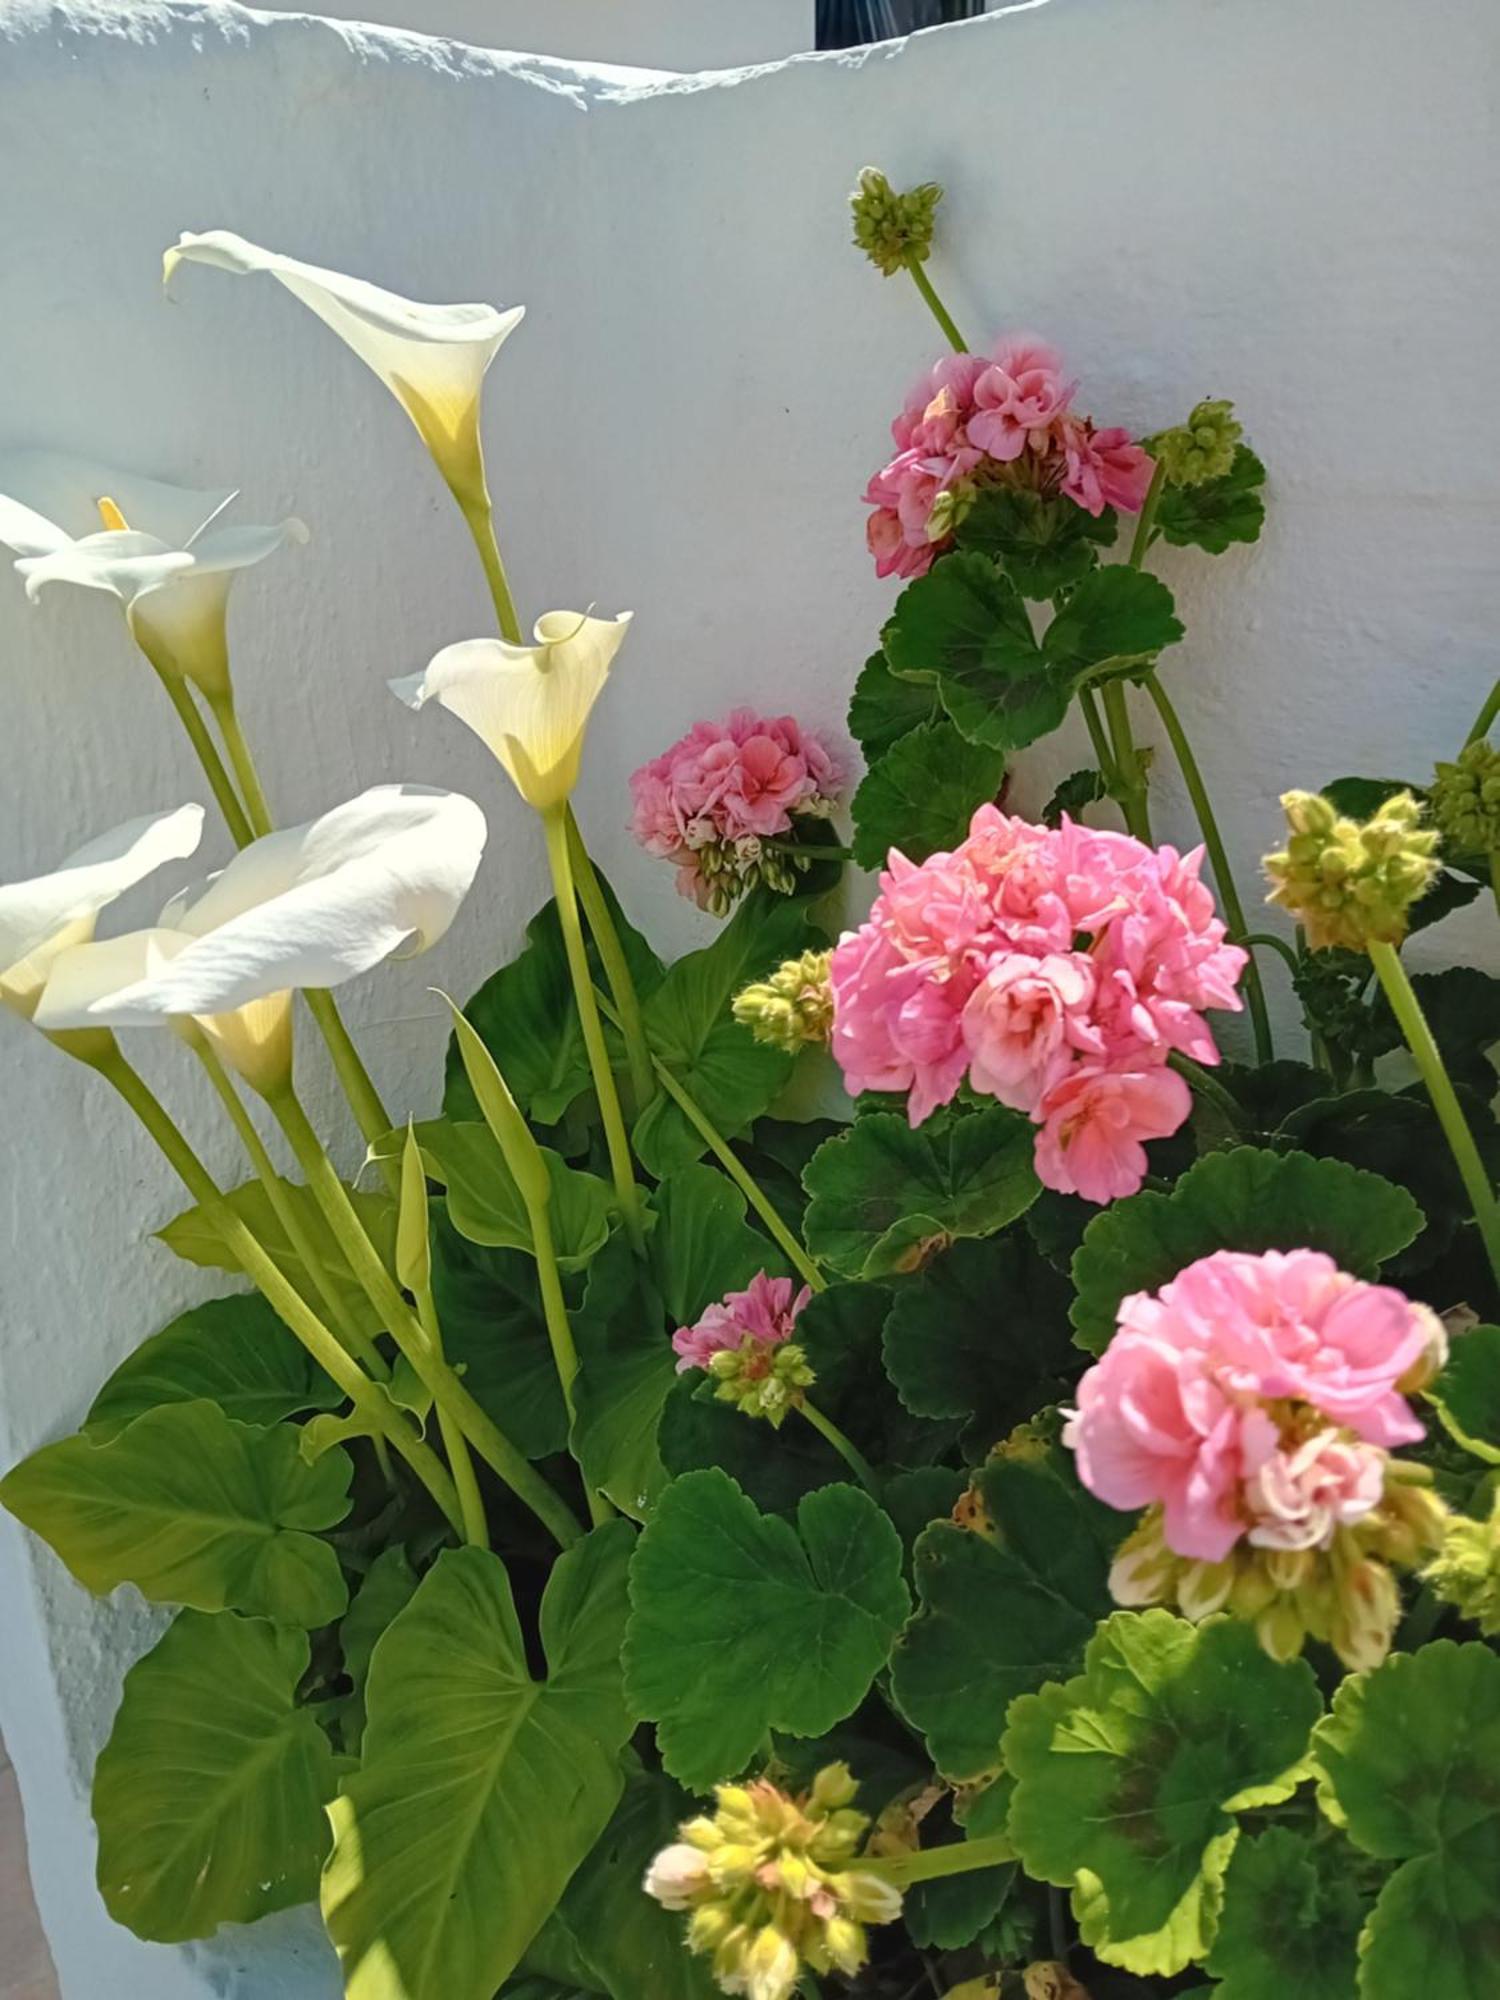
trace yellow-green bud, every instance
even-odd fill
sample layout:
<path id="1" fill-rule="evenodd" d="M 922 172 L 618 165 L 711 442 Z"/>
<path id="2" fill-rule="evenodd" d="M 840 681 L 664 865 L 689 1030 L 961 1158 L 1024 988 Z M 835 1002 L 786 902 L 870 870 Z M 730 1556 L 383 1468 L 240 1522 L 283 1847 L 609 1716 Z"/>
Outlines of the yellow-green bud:
<path id="1" fill-rule="evenodd" d="M 831 952 L 808 951 L 781 964 L 768 980 L 747 985 L 735 998 L 731 1008 L 736 1021 L 749 1028 L 756 1040 L 792 1053 L 811 1043 L 827 1044 L 833 1026 L 833 998 L 829 972 Z"/>
<path id="2" fill-rule="evenodd" d="M 1228 475 L 1233 466 L 1236 450 L 1243 436 L 1243 428 L 1233 416 L 1233 404 L 1226 400 L 1204 400 L 1195 407 L 1184 425 L 1176 426 L 1147 441 L 1147 448 L 1162 466 L 1167 483 L 1182 487 L 1197 486 Z"/>
<path id="3" fill-rule="evenodd" d="M 1341 816 L 1322 795 L 1295 791 L 1282 795 L 1290 832 L 1286 848 L 1265 858 L 1264 868 L 1273 885 L 1269 900 L 1292 911 L 1305 927 L 1309 947 L 1365 950 L 1373 941 L 1396 945 L 1406 936 L 1410 907 L 1427 891 L 1438 869 L 1436 829 L 1422 827 L 1420 805 L 1408 791 L 1392 796 L 1363 824 Z"/>
<path id="4" fill-rule="evenodd" d="M 837 1762 L 823 1768 L 816 1774 L 809 1799 L 814 1807 L 832 1813 L 851 1806 L 857 1794 L 857 1784 L 846 1762 Z"/>
<path id="5" fill-rule="evenodd" d="M 1440 1553 L 1422 1573 L 1423 1579 L 1443 1601 L 1452 1604 L 1486 1636 L 1500 1635 L 1500 1492 L 1496 1493 L 1488 1521 L 1478 1521 L 1457 1513 L 1448 1518 Z"/>
<path id="6" fill-rule="evenodd" d="M 716 1380 L 715 1398 L 732 1404 L 749 1416 L 764 1418 L 776 1429 L 801 1399 L 801 1392 L 817 1380 L 803 1349 L 792 1341 L 773 1346 L 752 1336 L 737 1349 L 717 1351 L 710 1359 L 707 1370 Z"/>
<path id="7" fill-rule="evenodd" d="M 1439 762 L 1429 796 L 1431 813 L 1449 849 L 1466 856 L 1500 853 L 1500 750 L 1481 739 L 1467 745 L 1454 763 Z"/>
<path id="8" fill-rule="evenodd" d="M 938 183 L 926 183 L 899 194 L 880 170 L 868 166 L 860 174 L 858 185 L 850 198 L 853 217 L 853 241 L 887 277 L 914 262 L 925 263 L 930 253 L 937 206 L 944 192 Z"/>

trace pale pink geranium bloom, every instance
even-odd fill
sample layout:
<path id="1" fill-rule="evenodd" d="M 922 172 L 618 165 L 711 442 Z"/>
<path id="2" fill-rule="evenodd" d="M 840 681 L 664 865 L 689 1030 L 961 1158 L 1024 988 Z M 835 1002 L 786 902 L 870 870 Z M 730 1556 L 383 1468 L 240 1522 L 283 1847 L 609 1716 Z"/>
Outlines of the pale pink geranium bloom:
<path id="1" fill-rule="evenodd" d="M 709 1306 L 693 1326 L 676 1329 L 671 1344 L 678 1356 L 677 1373 L 695 1368 L 706 1369 L 717 1351 L 737 1351 L 750 1340 L 766 1348 L 778 1346 L 790 1337 L 797 1318 L 812 1297 L 809 1286 L 796 1293 L 791 1278 L 773 1278 L 763 1271 L 757 1274 L 745 1290 L 727 1294 L 723 1300 Z"/>
<path id="2" fill-rule="evenodd" d="M 972 391 L 976 409 L 967 426 L 969 440 L 1002 464 L 1018 459 L 1031 443 L 1042 444 L 1050 427 L 1065 413 L 1077 384 L 1066 380 L 1059 352 L 1030 335 L 1015 335 L 998 343 L 993 362 L 979 375 Z"/>
<path id="3" fill-rule="evenodd" d="M 1384 1493 L 1386 1454 L 1375 1446 L 1345 1437 L 1335 1428 L 1326 1428 L 1287 1448 L 1280 1444 L 1275 1425 L 1267 1418 L 1264 1456 L 1245 1425 L 1246 1460 L 1243 1499 L 1252 1522 L 1247 1538 L 1253 1545 L 1290 1551 L 1329 1547 L 1339 1527 L 1353 1525 L 1376 1509 Z"/>
<path id="4" fill-rule="evenodd" d="M 1100 1205 L 1138 1191 L 1147 1169 L 1144 1142 L 1169 1136 L 1185 1122 L 1191 1111 L 1191 1092 L 1183 1079 L 1170 1068 L 1132 1066 L 1127 1056 L 1118 1067 L 1087 1063 L 1075 1069 L 1040 1102 L 1035 1168 L 1044 1186 Z"/>
<path id="5" fill-rule="evenodd" d="M 967 447 L 963 427 L 974 407 L 974 384 L 989 364 L 983 356 L 954 354 L 943 356 L 912 388 L 890 430 L 900 453 L 914 450 L 925 455 L 946 454 Z"/>
<path id="6" fill-rule="evenodd" d="M 1080 1054 L 1099 1058 L 1106 1052 L 1103 1037 L 1090 1018 L 1096 989 L 1092 960 L 1078 952 L 1048 954 L 1038 958 L 1017 952 L 999 956 L 966 1004 L 961 1022 L 970 1060 L 969 1080 L 974 1088 L 1017 1110 L 1033 1113 L 1047 1092 L 1059 1084 Z"/>
<path id="7" fill-rule="evenodd" d="M 875 560 L 877 576 L 883 577 L 895 575 L 907 581 L 926 573 L 938 554 L 936 545 L 924 539 L 917 547 L 907 542 L 898 512 L 894 508 L 881 506 L 871 514 L 866 525 L 867 546 Z"/>
<path id="8" fill-rule="evenodd" d="M 1060 490 L 1096 518 L 1109 506 L 1128 513 L 1139 513 L 1154 474 L 1154 462 L 1148 453 L 1121 427 L 1097 429 L 1084 420 L 1071 420 L 1062 432 L 1066 467 Z"/>

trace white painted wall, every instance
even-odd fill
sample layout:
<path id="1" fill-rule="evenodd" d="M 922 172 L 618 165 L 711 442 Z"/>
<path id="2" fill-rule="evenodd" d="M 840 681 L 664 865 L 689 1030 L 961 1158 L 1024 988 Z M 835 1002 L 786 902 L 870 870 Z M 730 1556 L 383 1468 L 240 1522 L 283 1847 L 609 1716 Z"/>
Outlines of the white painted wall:
<path id="1" fill-rule="evenodd" d="M 715 70 L 768 62 L 815 46 L 814 0 L 334 0 L 318 5 L 265 5 L 263 12 L 300 13 L 387 26 L 454 39 L 488 49 L 523 51 L 602 64 L 627 65 L 674 71 Z"/>
<path id="2" fill-rule="evenodd" d="M 186 269 L 168 303 L 157 285 L 160 250 L 182 228 L 222 226 L 425 296 L 525 300 L 531 314 L 492 372 L 488 430 L 506 548 L 525 603 L 634 606 L 638 621 L 593 734 L 581 816 L 633 907 L 675 949 L 704 924 L 623 837 L 626 773 L 696 716 L 759 700 L 834 726 L 892 593 L 869 574 L 858 497 L 907 381 L 938 345 L 911 288 L 881 281 L 848 247 L 843 195 L 863 162 L 949 185 L 937 278 L 976 345 L 1006 325 L 1044 328 L 1070 351 L 1096 412 L 1149 430 L 1204 393 L 1234 394 L 1272 470 L 1273 523 L 1259 548 L 1220 559 L 1166 558 L 1191 634 L 1169 671 L 1241 855 L 1273 838 L 1276 792 L 1348 769 L 1414 771 L 1458 743 L 1495 668 L 1500 612 L 1500 405 L 1489 391 L 1500 286 L 1490 235 L 1500 176 L 1493 96 L 1500 21 L 1492 0 L 1401 1 L 1059 0 L 853 56 L 801 59 L 761 74 L 622 91 L 557 66 L 214 5 L 0 0 L 0 257 L 9 276 L 0 365 L 0 443 L 55 443 L 196 483 L 241 482 L 250 519 L 298 510 L 316 535 L 243 583 L 235 615 L 242 699 L 282 814 L 301 819 L 365 784 L 397 776 L 470 788 L 492 811 L 493 846 L 468 913 L 434 960 L 363 981 L 350 1004 L 382 1083 L 402 1108 L 431 1109 L 442 1033 L 425 990 L 433 976 L 462 993 L 511 945 L 542 889 L 536 837 L 473 739 L 440 716 L 411 718 L 382 689 L 441 643 L 485 628 L 485 599 L 455 520 L 412 433 L 376 383 L 276 287 Z M 39 1040 L 0 1020 L 7 1145 L 0 1153 L 0 1464 L 68 1428 L 111 1363 L 199 1287 L 145 1236 L 175 1209 L 167 1178 L 115 1109 Z M 36 1848 L 35 1878 L 68 2000 L 277 2000 L 328 1986 L 304 1928 L 194 1956 L 139 1946 L 107 1925 L 91 1886 L 85 1784 L 126 1660 L 152 1622 L 130 1602 L 97 1608 L 7 1522 L 0 1524 L 0 1721 L 20 1773 Z M 105 605 L 57 593 L 34 610 L 0 571 L 0 880 L 42 868 L 93 829 L 198 792 L 164 704 Z M 143 1055 L 220 1167 L 231 1161 L 181 1069 L 150 1045 Z M 1082 757 L 1073 742 L 1028 761 L 1027 800 Z M 1181 795 L 1167 782 L 1162 823 L 1186 834 Z"/>

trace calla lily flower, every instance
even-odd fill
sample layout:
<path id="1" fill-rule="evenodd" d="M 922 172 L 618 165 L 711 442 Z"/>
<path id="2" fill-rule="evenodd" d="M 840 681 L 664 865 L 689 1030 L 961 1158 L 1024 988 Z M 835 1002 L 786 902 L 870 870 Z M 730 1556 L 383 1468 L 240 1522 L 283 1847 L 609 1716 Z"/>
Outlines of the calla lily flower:
<path id="1" fill-rule="evenodd" d="M 542 814 L 564 806 L 576 784 L 587 723 L 633 616 L 628 611 L 608 620 L 565 610 L 546 614 L 535 624 L 536 645 L 524 648 L 496 639 L 469 640 L 447 647 L 437 654 L 423 673 L 390 682 L 391 691 L 415 710 L 435 700 L 478 734 L 509 774 L 524 799 Z"/>
<path id="2" fill-rule="evenodd" d="M 166 862 L 193 854 L 200 841 L 204 817 L 203 808 L 193 803 L 170 812 L 133 819 L 80 848 L 49 874 L 0 887 L 0 1002 L 28 1019 L 33 1017 L 50 972 L 59 956 L 89 940 L 99 911 Z"/>
<path id="3" fill-rule="evenodd" d="M 306 542 L 309 531 L 295 516 L 273 526 L 219 525 L 222 514 L 235 495 L 175 488 L 78 461 L 32 453 L 0 459 L 0 539 L 19 556 L 15 566 L 33 601 L 47 583 L 64 582 L 112 593 L 123 603 L 133 638 L 159 672 L 196 682 L 210 698 L 228 697 L 227 602 L 234 575 L 291 542 Z M 33 494 L 45 494 L 76 523 L 83 494 L 89 494 L 94 530 L 77 536 L 31 502 Z"/>
<path id="4" fill-rule="evenodd" d="M 265 273 L 275 278 L 346 342 L 400 400 L 449 483 L 461 494 L 477 499 L 484 486 L 478 439 L 479 399 L 484 376 L 497 350 L 525 315 L 523 306 L 504 311 L 485 304 L 430 304 L 413 301 L 363 280 L 263 249 L 231 231 L 219 230 L 198 234 L 184 233 L 164 257 L 166 281 L 182 261 L 202 263 L 238 275 Z"/>
<path id="5" fill-rule="evenodd" d="M 37 1026 L 50 1030 L 158 1025 L 192 1016 L 251 1082 L 264 1089 L 266 1068 L 283 1060 L 281 1036 L 292 989 L 334 987 L 395 955 L 409 956 L 427 949 L 446 933 L 478 869 L 488 829 L 481 808 L 462 795 L 416 786 L 376 787 L 306 825 L 274 833 L 245 847 L 218 876 L 169 903 L 157 928 L 60 952 L 53 963 L 36 1011 Z"/>

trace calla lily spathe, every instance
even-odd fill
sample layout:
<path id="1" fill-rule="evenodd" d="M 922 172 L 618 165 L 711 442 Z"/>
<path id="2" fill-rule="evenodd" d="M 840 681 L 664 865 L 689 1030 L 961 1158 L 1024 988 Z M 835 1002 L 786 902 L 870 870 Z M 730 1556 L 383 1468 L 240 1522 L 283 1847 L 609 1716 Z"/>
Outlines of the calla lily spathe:
<path id="1" fill-rule="evenodd" d="M 478 440 L 478 412 L 483 378 L 496 352 L 524 315 L 524 306 L 503 311 L 486 304 L 429 304 L 410 300 L 367 281 L 270 251 L 224 229 L 184 235 L 164 255 L 164 277 L 169 281 L 180 262 L 197 262 L 238 275 L 265 273 L 275 278 L 346 342 L 400 400 L 448 480 L 458 490 L 468 493 L 476 476 L 482 485 Z"/>
<path id="2" fill-rule="evenodd" d="M 390 682 L 393 693 L 415 710 L 434 700 L 467 724 L 488 745 L 532 808 L 544 813 L 564 806 L 576 784 L 586 727 L 633 615 L 629 611 L 608 619 L 567 611 L 546 613 L 535 625 L 535 646 L 516 646 L 495 638 L 460 642 L 439 651 L 423 673 Z"/>
<path id="3" fill-rule="evenodd" d="M 63 952 L 55 960 L 36 1011 L 37 1025 L 48 1029 L 148 1026 L 187 1016 L 208 1020 L 278 999 L 295 988 L 332 988 L 393 956 L 425 951 L 445 934 L 476 874 L 488 833 L 481 808 L 462 795 L 416 786 L 385 786 L 372 789 L 306 825 L 273 833 L 243 849 L 218 876 L 169 903 L 157 928 Z"/>
<path id="4" fill-rule="evenodd" d="M 29 1019 L 33 1016 L 52 967 L 60 954 L 89 940 L 99 911 L 165 863 L 194 853 L 201 839 L 204 808 L 192 803 L 173 811 L 133 819 L 80 848 L 49 874 L 0 887 L 0 1002 Z"/>

